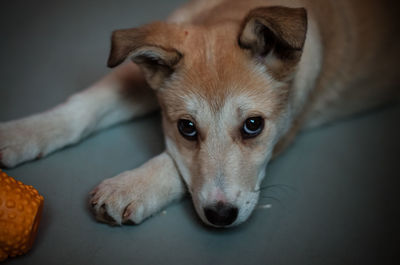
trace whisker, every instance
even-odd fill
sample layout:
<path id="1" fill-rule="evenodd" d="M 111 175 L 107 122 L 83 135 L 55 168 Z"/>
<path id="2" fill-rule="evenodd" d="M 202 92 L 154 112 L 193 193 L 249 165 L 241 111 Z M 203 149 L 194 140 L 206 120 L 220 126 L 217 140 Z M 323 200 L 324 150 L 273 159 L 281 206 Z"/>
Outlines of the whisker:
<path id="1" fill-rule="evenodd" d="M 263 199 L 271 199 L 280 203 L 282 202 L 278 199 L 274 197 L 270 196 L 265 196 L 261 195 L 260 197 Z"/>
<path id="2" fill-rule="evenodd" d="M 287 189 L 289 189 L 293 191 L 297 191 L 296 190 L 294 187 L 284 184 L 270 184 L 272 185 L 268 185 L 260 187 L 257 191 L 256 189 L 255 192 L 263 191 L 268 190 L 272 188 L 280 188 L 282 190 L 287 191 Z"/>
<path id="3" fill-rule="evenodd" d="M 297 190 L 295 188 L 289 185 L 283 184 L 272 184 L 270 185 L 269 185 L 261 187 L 262 189 L 266 188 L 265 189 L 277 187 L 278 188 L 284 189 L 284 188 L 293 190 Z"/>

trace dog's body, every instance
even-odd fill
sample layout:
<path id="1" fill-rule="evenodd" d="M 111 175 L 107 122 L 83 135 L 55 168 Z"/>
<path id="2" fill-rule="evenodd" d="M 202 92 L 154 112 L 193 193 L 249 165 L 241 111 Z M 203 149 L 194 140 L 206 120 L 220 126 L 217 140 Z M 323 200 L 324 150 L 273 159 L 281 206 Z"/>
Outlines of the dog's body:
<path id="1" fill-rule="evenodd" d="M 189 3 L 172 14 L 167 22 L 153 23 L 137 29 L 121 30 L 114 33 L 109 65 L 115 67 L 129 56 L 136 64 L 129 63 L 121 65 L 97 84 L 73 96 L 65 103 L 47 112 L 16 121 L 0 124 L 0 162 L 8 167 L 46 155 L 55 150 L 78 141 L 93 132 L 123 121 L 142 115 L 161 107 L 167 150 L 139 168 L 103 181 L 92 193 L 91 202 L 97 218 L 103 221 L 120 224 L 129 221 L 139 223 L 172 201 L 183 196 L 188 188 L 198 213 L 204 222 L 216 226 L 237 225 L 248 218 L 258 200 L 259 186 L 265 174 L 265 168 L 274 153 L 281 151 L 302 128 L 313 127 L 384 103 L 399 97 L 400 93 L 397 87 L 398 37 L 393 35 L 397 29 L 394 18 L 398 10 L 391 2 L 331 0 L 327 1 L 197 0 Z"/>

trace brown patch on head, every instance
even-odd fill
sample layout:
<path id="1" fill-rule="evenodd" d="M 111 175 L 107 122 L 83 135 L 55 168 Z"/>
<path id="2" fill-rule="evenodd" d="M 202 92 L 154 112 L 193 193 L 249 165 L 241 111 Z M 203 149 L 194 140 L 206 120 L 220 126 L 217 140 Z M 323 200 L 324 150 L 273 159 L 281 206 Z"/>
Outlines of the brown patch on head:
<path id="1" fill-rule="evenodd" d="M 184 44 L 178 49 L 185 55 L 181 62 L 181 66 L 171 77 L 165 84 L 165 89 L 160 92 L 160 99 L 173 108 L 180 109 L 183 107 L 182 100 L 192 94 L 196 98 L 201 98 L 211 105 L 214 111 L 218 111 L 224 104 L 226 98 L 235 94 L 239 95 L 245 92 L 254 97 L 259 97 L 274 81 L 267 72 L 265 66 L 254 62 L 242 48 L 237 43 L 237 35 L 239 34 L 240 26 L 239 22 L 231 22 L 209 27 L 191 26 L 191 32 Z"/>
<path id="2" fill-rule="evenodd" d="M 268 7 L 257 8 L 251 11 L 244 20 L 241 27 L 241 33 L 238 40 L 239 46 L 246 50 L 250 51 L 252 56 L 261 62 L 265 63 L 273 76 L 278 80 L 283 80 L 290 76 L 300 59 L 306 36 L 307 28 L 307 14 L 305 8 L 291 8 L 276 6 Z"/>

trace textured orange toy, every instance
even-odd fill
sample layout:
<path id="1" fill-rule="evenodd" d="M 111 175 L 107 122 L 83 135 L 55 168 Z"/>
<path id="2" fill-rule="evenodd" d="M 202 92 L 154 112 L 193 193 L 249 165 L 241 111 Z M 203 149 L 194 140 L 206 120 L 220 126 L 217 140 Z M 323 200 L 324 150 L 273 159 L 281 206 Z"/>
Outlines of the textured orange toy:
<path id="1" fill-rule="evenodd" d="M 37 190 L 30 186 L 26 185 L 19 181 L 17 181 L 0 170 L 0 262 L 6 259 L 8 256 L 13 257 L 24 254 L 32 247 L 36 234 L 41 215 L 44 200 L 42 196 L 38 194 Z"/>

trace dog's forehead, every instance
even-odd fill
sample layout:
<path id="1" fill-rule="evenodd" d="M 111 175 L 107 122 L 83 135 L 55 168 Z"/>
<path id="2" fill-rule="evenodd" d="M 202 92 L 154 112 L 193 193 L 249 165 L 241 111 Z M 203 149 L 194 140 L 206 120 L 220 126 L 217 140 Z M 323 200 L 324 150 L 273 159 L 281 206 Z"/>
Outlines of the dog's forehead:
<path id="1" fill-rule="evenodd" d="M 242 113 L 241 106 L 245 104 L 244 102 L 248 102 L 250 99 L 244 96 L 245 95 L 241 96 L 243 102 L 241 103 L 239 98 L 232 95 L 228 95 L 224 98 L 215 98 L 214 100 L 210 101 L 203 97 L 197 97 L 193 95 L 189 95 L 184 99 L 183 105 L 188 114 L 192 116 L 200 125 L 205 126 L 209 125 L 211 123 L 229 123 L 235 120 Z"/>
<path id="2" fill-rule="evenodd" d="M 277 87 L 282 85 L 270 76 L 264 66 L 256 63 L 237 45 L 235 30 L 226 31 L 216 28 L 211 31 L 201 29 L 191 31 L 187 34 L 199 34 L 185 43 L 185 51 L 182 64 L 172 75 L 160 93 L 160 98 L 166 107 L 167 115 L 176 120 L 177 116 L 188 115 L 200 119 L 214 121 L 217 117 L 222 118 L 235 117 L 239 119 L 250 111 L 257 110 L 267 112 L 274 107 L 274 103 L 283 101 L 275 100 L 281 93 Z"/>
<path id="3" fill-rule="evenodd" d="M 250 109 L 256 105 L 254 98 L 247 94 L 236 95 L 234 94 L 227 94 L 225 98 L 215 98 L 214 100 L 210 101 L 203 97 L 196 97 L 192 95 L 185 97 L 184 104 L 186 111 L 199 119 L 222 119 L 227 118 L 231 116 L 243 117 Z"/>
<path id="4" fill-rule="evenodd" d="M 224 93 L 224 89 L 231 89 L 231 82 L 241 74 L 240 80 L 249 75 L 252 70 L 250 66 L 251 62 L 247 53 L 242 50 L 238 44 L 237 38 L 239 29 L 237 23 L 226 23 L 212 27 L 196 27 L 187 30 L 189 37 L 182 43 L 180 48 L 183 54 L 183 58 L 179 74 L 185 75 L 193 84 L 200 83 L 203 85 L 198 87 L 204 90 L 203 92 L 210 91 L 214 93 L 220 92 Z"/>
<path id="5" fill-rule="evenodd" d="M 283 91 L 279 86 L 280 84 L 269 78 L 267 74 L 256 69 L 248 70 L 245 72 L 239 73 L 235 76 L 229 76 L 224 79 L 213 77 L 211 73 L 210 76 L 198 76 L 196 72 L 177 77 L 161 93 L 160 99 L 164 104 L 168 116 L 174 120 L 186 115 L 198 119 L 204 120 L 204 124 L 217 119 L 227 120 L 233 118 L 240 120 L 251 114 L 256 112 L 261 113 L 266 117 L 272 117 L 274 111 L 277 111 L 279 106 L 282 102 L 280 98 Z M 195 77 L 198 80 L 194 81 Z"/>
<path id="6" fill-rule="evenodd" d="M 196 93 L 181 94 L 181 95 L 174 97 L 176 99 L 166 104 L 166 113 L 172 121 L 176 121 L 177 119 L 186 118 L 193 119 L 199 126 L 206 127 L 216 124 L 227 128 L 234 127 L 250 116 L 262 116 L 267 117 L 271 115 L 270 108 L 264 103 L 268 103 L 268 99 L 264 100 L 257 95 L 243 91 L 243 93 L 227 93 L 225 97 L 216 97 L 211 100 Z M 234 88 L 233 90 L 237 91 L 239 90 Z"/>

